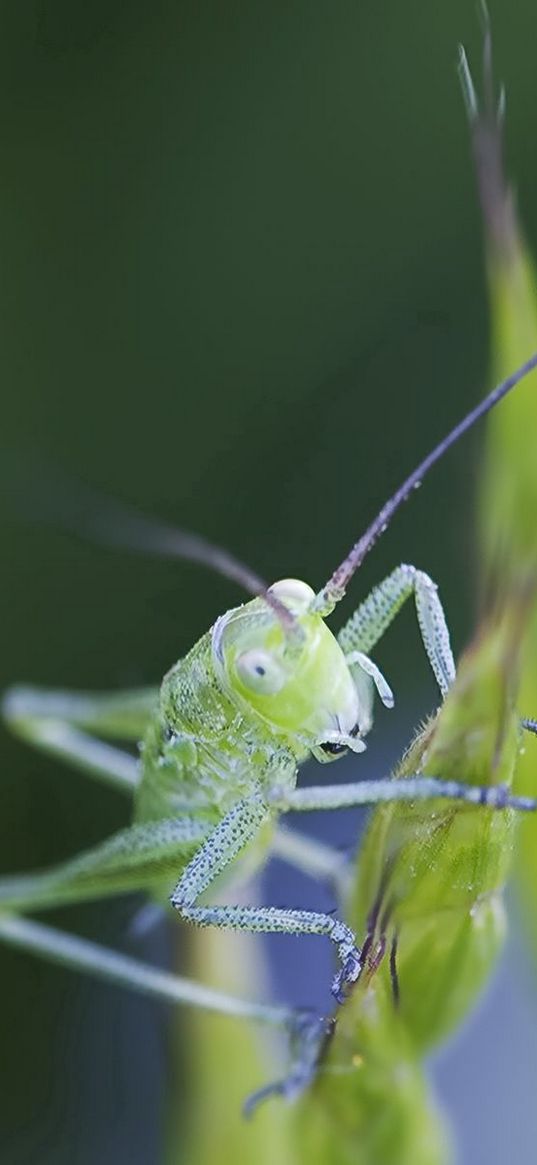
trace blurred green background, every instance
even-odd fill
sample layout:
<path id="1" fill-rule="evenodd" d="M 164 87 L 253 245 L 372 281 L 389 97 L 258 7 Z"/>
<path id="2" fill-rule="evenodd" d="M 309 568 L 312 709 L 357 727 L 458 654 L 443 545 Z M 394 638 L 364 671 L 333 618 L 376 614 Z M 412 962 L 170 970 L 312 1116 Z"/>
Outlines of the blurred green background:
<path id="1" fill-rule="evenodd" d="M 35 477 L 41 464 L 58 467 L 144 509 L 221 541 L 270 579 L 293 574 L 320 585 L 395 484 L 486 386 L 488 334 L 480 223 L 455 63 L 457 41 L 479 53 L 479 27 L 473 0 L 284 3 L 48 0 L 0 7 L 0 218 L 2 398 L 0 457 Z M 157 1162 L 167 1015 L 165 1010 L 0 949 L 0 1152 L 5 1165 Z M 2 504 L 2 688 L 17 680 L 67 687 L 108 687 L 154 682 L 239 594 L 231 585 L 189 565 L 169 564 L 89 545 L 49 526 L 19 521 L 9 474 Z M 523 952 L 516 950 L 486 1020 L 466 1034 L 465 1055 L 441 1068 L 442 1097 L 450 1103 L 465 1160 L 502 1161 L 502 1127 L 517 1125 L 517 1162 L 534 1161 L 536 1114 L 525 1102 L 537 1087 L 537 1057 L 523 1043 L 536 1012 L 524 1000 Z M 473 619 L 473 492 L 479 445 L 478 433 L 453 452 L 404 511 L 356 580 L 346 610 L 399 561 L 415 562 L 440 582 L 457 649 L 461 649 Z M 29 752 L 2 732 L 1 867 L 11 871 L 61 859 L 125 823 L 121 798 Z M 528 239 L 537 251 L 535 9 L 532 0 L 491 3 L 498 69 L 508 86 L 508 147 Z M 398 713 L 388 747 L 394 752 L 434 701 L 434 689 L 408 612 L 377 654 L 398 694 Z M 55 915 L 57 920 L 119 946 L 133 911 L 123 902 Z M 138 948 L 147 958 L 167 959 L 163 936 Z M 492 1087 L 502 1099 L 487 1126 L 484 1105 Z"/>

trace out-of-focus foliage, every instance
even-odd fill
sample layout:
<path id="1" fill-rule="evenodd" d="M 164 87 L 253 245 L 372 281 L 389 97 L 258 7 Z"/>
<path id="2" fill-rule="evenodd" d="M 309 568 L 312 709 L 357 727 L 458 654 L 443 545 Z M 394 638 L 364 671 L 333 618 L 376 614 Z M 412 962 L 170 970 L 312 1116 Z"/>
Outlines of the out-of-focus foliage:
<path id="1" fill-rule="evenodd" d="M 515 825 L 513 814 L 435 802 L 422 806 L 387 805 L 375 811 L 356 866 L 356 889 L 348 914 L 360 935 L 365 935 L 366 970 L 339 1018 L 333 1042 L 315 1089 L 303 1105 L 303 1129 L 322 1162 L 399 1165 L 449 1161 L 449 1141 L 431 1109 L 419 1066 L 425 1052 L 455 1029 L 468 1012 L 492 970 L 505 933 L 502 895 L 512 855 Z M 484 627 L 461 663 L 457 681 L 438 717 L 418 737 L 395 774 L 399 780 L 417 771 L 471 783 L 511 785 L 521 739 L 513 699 L 517 690 L 519 648 L 525 625 L 526 604 L 524 598 Z"/>
<path id="2" fill-rule="evenodd" d="M 176 1055 L 177 1081 L 186 1104 L 176 1101 L 171 1090 L 168 1099 L 166 1165 L 176 1165 L 180 1159 L 191 1165 L 235 1165 L 243 1159 L 261 1164 L 299 1165 L 289 1133 L 291 1117 L 289 1107 L 282 1103 L 261 1105 L 254 1120 L 246 1121 L 243 1114 L 244 1099 L 258 1086 L 281 1073 L 284 1067 L 284 1046 L 278 1032 L 261 1028 L 242 1022 L 196 1012 L 178 1027 Z M 192 945 L 189 968 L 197 979 L 246 995 L 254 993 L 260 997 L 269 990 L 258 940 L 249 941 L 241 935 L 212 931 L 197 931 Z M 181 1072 L 181 1062 L 187 1062 L 187 1071 Z"/>
<path id="3" fill-rule="evenodd" d="M 116 494 L 228 544 L 268 577 L 292 573 L 319 584 L 397 481 L 473 399 L 483 376 L 487 339 L 478 233 L 455 70 L 455 44 L 476 30 L 467 0 L 444 5 L 400 4 L 228 3 L 48 0 L 38 4 L 4 6 L 0 19 L 0 112 L 2 119 L 2 446 L 32 465 L 35 453 Z M 168 1065 L 162 1012 L 144 1001 L 4 950 L 0 965 L 4 1007 L 0 1091 L 1 1157 L 10 1165 L 120 1165 L 156 1161 Z M 9 505 L 3 531 L 1 687 L 18 680 L 76 687 L 153 683 L 238 595 L 212 576 L 81 545 L 55 532 L 18 524 Z M 2 740 L 2 867 L 7 871 L 54 863 L 126 824 L 123 802 L 6 738 Z M 352 602 L 400 561 L 415 561 L 439 581 L 457 646 L 470 626 L 473 532 L 470 523 L 475 443 L 470 440 L 413 500 L 356 582 Z M 175 1135 L 172 1165 L 186 1161 L 193 1088 L 207 1069 L 212 1104 L 234 1125 L 206 1135 L 207 1164 L 229 1136 L 230 1158 L 251 1134 L 257 1155 L 268 1151 L 217 1096 L 233 1067 L 233 1095 L 249 1091 L 266 1077 L 255 1034 L 240 1034 L 232 1021 L 202 1021 L 198 1060 L 193 1016 L 176 1037 L 179 1075 L 169 1073 Z M 535 0 L 519 0 L 517 6 L 494 4 L 493 17 L 509 89 L 511 137 L 529 237 L 537 238 L 535 111 Z M 396 691 L 404 731 L 433 700 L 416 635 L 405 615 L 378 653 Z M 400 1135 L 410 1097 L 423 1114 L 422 1141 L 440 1155 L 437 1117 L 429 1114 L 420 1069 L 410 1066 L 409 1035 L 392 1027 L 399 1090 L 384 1101 L 384 1059 L 379 1052 L 375 1112 L 388 1120 L 397 1101 Z M 57 919 L 156 961 L 166 953 L 153 935 L 143 945 L 129 937 L 130 906 L 108 904 Z M 305 955 L 294 995 L 307 996 L 318 964 Z M 273 1121 L 280 1160 L 289 1152 L 273 1101 L 259 1127 Z M 285 901 L 301 902 L 306 893 L 286 872 Z M 374 739 L 367 760 L 369 776 L 386 762 Z M 379 725 L 393 757 L 397 747 L 387 717 Z M 203 1065 L 213 1046 L 225 1067 L 216 1073 Z M 523 711 L 536 710 L 526 675 Z M 518 354 L 504 352 L 501 370 L 519 363 Z M 247 993 L 257 995 L 258 974 L 251 971 Z M 338 819 L 338 840 L 350 841 L 348 827 Z M 537 847 L 528 833 L 527 872 Z M 373 979 L 387 995 L 386 970 Z M 500 1118 L 511 1110 L 507 1088 Z"/>
<path id="4" fill-rule="evenodd" d="M 505 595 L 522 586 L 534 597 L 524 644 L 524 659 L 519 706 L 524 716 L 535 717 L 537 706 L 537 458 L 537 375 L 533 372 L 503 407 L 491 416 L 480 498 L 480 517 L 484 553 L 480 571 L 487 591 Z M 533 259 L 518 220 L 515 194 L 506 177 L 504 167 L 503 120 L 493 106 L 494 87 L 490 69 L 490 42 L 487 36 L 485 51 L 485 104 L 472 121 L 473 146 L 484 223 L 491 322 L 491 367 L 493 377 L 500 379 L 537 348 L 537 281 Z M 537 956 L 537 820 L 529 818 L 522 823 L 517 862 L 518 883 L 522 897 L 524 923 L 532 937 Z M 536 792 L 537 747 L 529 738 L 519 762 L 518 779 L 523 788 Z"/>

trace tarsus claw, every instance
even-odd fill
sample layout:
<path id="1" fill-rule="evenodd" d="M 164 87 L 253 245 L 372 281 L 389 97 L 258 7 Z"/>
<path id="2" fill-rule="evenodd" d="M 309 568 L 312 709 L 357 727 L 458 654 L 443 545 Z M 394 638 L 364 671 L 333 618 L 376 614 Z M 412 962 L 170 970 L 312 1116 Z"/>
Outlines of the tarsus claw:
<path id="1" fill-rule="evenodd" d="M 312 1082 L 329 1040 L 334 1030 L 335 1022 L 332 1018 L 323 1017 L 309 1011 L 299 1011 L 293 1018 L 289 1027 L 291 1050 L 291 1067 L 288 1075 L 281 1080 L 268 1084 L 247 1098 L 243 1107 L 243 1113 L 246 1118 L 250 1118 L 260 1103 L 271 1096 L 281 1096 L 290 1102 L 301 1094 Z"/>
<path id="2" fill-rule="evenodd" d="M 346 958 L 340 970 L 335 977 L 332 986 L 332 992 L 338 1004 L 342 1004 L 347 996 L 349 987 L 356 982 L 360 974 L 361 969 L 360 952 L 354 947 Z"/>

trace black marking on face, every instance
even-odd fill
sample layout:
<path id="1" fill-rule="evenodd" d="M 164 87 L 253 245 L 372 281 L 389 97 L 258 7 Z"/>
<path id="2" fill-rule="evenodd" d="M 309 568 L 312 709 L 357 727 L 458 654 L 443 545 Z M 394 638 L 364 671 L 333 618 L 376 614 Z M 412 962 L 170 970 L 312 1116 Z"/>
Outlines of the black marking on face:
<path id="1" fill-rule="evenodd" d="M 332 755 L 339 755 L 348 751 L 347 746 L 336 742 L 323 742 L 320 746 L 321 750 L 327 754 Z"/>
<path id="2" fill-rule="evenodd" d="M 323 742 L 320 746 L 322 751 L 329 755 L 342 755 L 348 751 L 348 746 L 337 742 Z M 359 736 L 360 730 L 358 722 L 351 730 L 349 734 L 352 738 Z"/>

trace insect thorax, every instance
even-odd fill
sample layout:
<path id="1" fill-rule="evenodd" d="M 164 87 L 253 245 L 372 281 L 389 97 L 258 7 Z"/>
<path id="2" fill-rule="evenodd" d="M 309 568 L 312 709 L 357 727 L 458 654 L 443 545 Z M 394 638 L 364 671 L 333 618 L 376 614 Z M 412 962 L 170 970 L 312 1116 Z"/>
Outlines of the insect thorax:
<path id="1" fill-rule="evenodd" d="M 229 807 L 261 780 L 269 768 L 273 773 L 280 760 L 283 769 L 294 775 L 296 759 L 284 743 L 275 741 L 269 730 L 256 717 L 249 718 L 226 694 L 215 673 L 212 656 L 211 637 L 209 632 L 201 638 L 184 659 L 175 664 L 162 681 L 158 712 L 149 727 L 141 747 L 142 776 L 137 797 L 135 815 L 137 820 L 161 818 L 187 812 L 205 815 L 211 820 L 218 820 Z"/>

